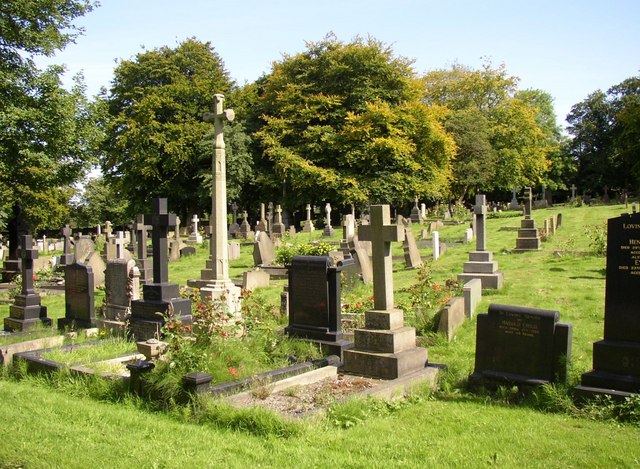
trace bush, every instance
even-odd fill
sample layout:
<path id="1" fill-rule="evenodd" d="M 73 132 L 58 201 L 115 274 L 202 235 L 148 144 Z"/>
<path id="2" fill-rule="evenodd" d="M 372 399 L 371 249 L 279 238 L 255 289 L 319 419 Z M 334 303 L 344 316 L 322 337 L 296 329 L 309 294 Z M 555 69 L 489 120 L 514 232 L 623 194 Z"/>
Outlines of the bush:
<path id="1" fill-rule="evenodd" d="M 301 244 L 297 245 L 289 243 L 282 244 L 277 250 L 274 263 L 282 266 L 291 264 L 293 257 L 297 255 L 322 256 L 325 256 L 335 248 L 332 245 L 324 242 L 316 242 L 318 243 L 306 244 Z"/>

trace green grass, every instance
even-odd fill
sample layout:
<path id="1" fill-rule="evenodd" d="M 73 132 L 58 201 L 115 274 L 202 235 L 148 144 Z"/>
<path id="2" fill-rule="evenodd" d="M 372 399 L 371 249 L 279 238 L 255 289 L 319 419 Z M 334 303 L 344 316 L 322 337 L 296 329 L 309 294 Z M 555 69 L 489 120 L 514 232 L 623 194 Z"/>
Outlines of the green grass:
<path id="1" fill-rule="evenodd" d="M 570 412 L 561 401 L 568 396 L 559 388 L 524 400 L 515 398 L 511 390 L 503 389 L 497 394 L 470 395 L 462 385 L 474 366 L 476 319 L 464 323 L 451 343 L 434 335 L 427 338 L 430 361 L 448 364 L 449 372 L 441 374 L 441 389 L 433 394 L 421 393 L 401 404 L 384 404 L 374 401 L 352 401 L 335 407 L 323 418 L 290 424 L 264 411 L 231 409 L 209 400 L 159 413 L 136 399 L 96 389 L 94 382 L 59 380 L 53 382 L 30 376 L 19 382 L 0 380 L 0 392 L 3 397 L 0 418 L 9 423 L 0 442 L 0 467 L 180 467 L 304 467 L 481 467 L 494 465 L 505 467 L 640 467 L 640 425 L 615 422 L 606 412 Z M 499 229 L 519 226 L 520 218 L 501 214 L 487 220 L 487 243 L 506 278 L 503 290 L 485 292 L 478 312 L 485 311 L 490 302 L 559 310 L 561 321 L 573 323 L 573 352 L 570 386 L 592 366 L 592 343 L 603 335 L 605 258 L 579 252 L 592 250 L 584 227 L 597 224 L 626 210 L 621 205 L 573 208 L 563 207 L 533 211 L 533 217 L 541 227 L 544 219 L 562 212 L 564 225 L 543 246 L 543 251 L 515 255 L 508 252 L 514 248 L 517 232 Z M 475 243 L 451 247 L 432 267 L 432 278 L 438 283 L 457 276 Z M 196 255 L 170 264 L 170 280 L 181 284 L 199 276 L 209 252 L 199 247 Z M 400 292 L 416 282 L 416 271 L 405 271 L 400 244 L 393 246 L 395 291 L 397 303 L 407 302 L 408 293 Z M 241 258 L 230 263 L 232 277 L 253 266 L 251 244 L 243 245 Z M 259 291 L 260 302 L 277 308 L 283 280 Z M 467 224 L 441 227 L 441 239 L 449 242 L 460 241 Z M 42 297 L 52 309 L 50 315 L 63 315 L 64 303 L 52 296 Z M 343 291 L 343 298 L 370 295 L 369 288 L 358 286 Z M 558 400 L 557 413 L 541 411 L 543 400 Z M 432 255 L 428 247 L 420 250 L 425 259 Z M 419 239 L 421 226 L 411 226 Z M 314 239 L 321 239 L 321 232 L 313 232 Z M 0 313 L 9 308 L 1 305 Z"/>
<path id="2" fill-rule="evenodd" d="M 69 348 L 52 350 L 41 355 L 45 359 L 53 361 L 67 366 L 80 364 L 87 365 L 98 361 L 105 360 L 122 356 L 126 354 L 136 352 L 136 345 L 130 341 L 117 337 L 112 337 L 102 340 L 94 345 L 86 345 L 82 344 Z"/>

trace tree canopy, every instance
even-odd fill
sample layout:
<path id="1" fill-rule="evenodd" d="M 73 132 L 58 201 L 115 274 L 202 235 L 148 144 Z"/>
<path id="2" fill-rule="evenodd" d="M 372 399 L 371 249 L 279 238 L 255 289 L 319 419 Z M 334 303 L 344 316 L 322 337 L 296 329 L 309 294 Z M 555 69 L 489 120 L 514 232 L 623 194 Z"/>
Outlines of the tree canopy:
<path id="1" fill-rule="evenodd" d="M 104 152 L 101 164 L 104 175 L 131 203 L 133 212 L 146 210 L 152 197 L 157 196 L 169 197 L 172 209 L 182 214 L 210 211 L 210 193 L 202 184 L 211 170 L 212 147 L 202 146 L 213 126 L 203 121 L 203 113 L 212 109 L 214 93 L 228 93 L 233 85 L 221 59 L 209 43 L 203 43 L 193 39 L 187 39 L 175 48 L 163 47 L 137 54 L 133 59 L 120 62 L 115 71 L 110 93 L 105 99 L 108 114 Z M 233 166 L 233 158 L 249 159 L 240 123 L 231 132 L 236 134 L 230 141 L 227 166 Z M 242 177 L 230 181 L 240 185 Z"/>
<path id="2" fill-rule="evenodd" d="M 258 108 L 263 124 L 256 135 L 271 173 L 270 179 L 264 182 L 276 190 L 283 187 L 288 199 L 285 203 L 291 208 L 307 202 L 330 201 L 337 205 L 358 204 L 369 202 L 403 202 L 412 200 L 415 195 L 433 198 L 447 191 L 450 164 L 454 143 L 445 132 L 435 113 L 420 102 L 420 85 L 409 60 L 394 56 L 392 49 L 373 39 L 357 39 L 345 44 L 330 35 L 316 43 L 307 43 L 307 51 L 291 56 L 285 56 L 259 84 Z"/>

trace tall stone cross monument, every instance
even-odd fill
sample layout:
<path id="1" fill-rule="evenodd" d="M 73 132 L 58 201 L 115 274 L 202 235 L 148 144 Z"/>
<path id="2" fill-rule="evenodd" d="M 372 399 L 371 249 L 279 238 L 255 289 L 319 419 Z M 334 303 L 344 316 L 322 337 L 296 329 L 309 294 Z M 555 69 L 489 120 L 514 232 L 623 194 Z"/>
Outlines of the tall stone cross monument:
<path id="1" fill-rule="evenodd" d="M 372 241 L 374 289 L 374 309 L 365 312 L 365 329 L 356 329 L 354 335 L 355 349 L 344 351 L 344 368 L 346 372 L 385 379 L 393 379 L 425 369 L 427 359 L 427 350 L 416 346 L 415 329 L 404 326 L 403 311 L 394 307 L 391 247 L 391 242 L 404 241 L 404 227 L 391 223 L 389 205 L 373 205 L 370 212 L 371 225 L 360 225 L 358 232 L 359 239 Z"/>
<path id="2" fill-rule="evenodd" d="M 211 256 L 205 269 L 201 271 L 201 279 L 206 281 L 206 286 L 201 288 L 201 294 L 204 299 L 219 300 L 223 298 L 230 314 L 239 314 L 241 303 L 240 299 L 241 289 L 235 286 L 229 277 L 227 213 L 226 164 L 224 137 L 223 133 L 224 121 L 233 121 L 235 114 L 233 110 L 224 108 L 224 96 L 220 94 L 214 94 L 214 110 L 210 113 L 205 113 L 204 118 L 205 122 L 213 122 L 215 134 L 214 141 L 214 150 L 212 162 L 213 179 L 212 186 L 211 235 L 210 249 Z"/>

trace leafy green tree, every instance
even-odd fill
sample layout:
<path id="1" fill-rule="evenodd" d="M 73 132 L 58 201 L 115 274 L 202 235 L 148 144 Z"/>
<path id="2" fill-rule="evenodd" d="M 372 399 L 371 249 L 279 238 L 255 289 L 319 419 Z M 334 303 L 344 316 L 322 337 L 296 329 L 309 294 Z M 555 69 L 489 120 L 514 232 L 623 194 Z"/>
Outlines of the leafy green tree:
<path id="1" fill-rule="evenodd" d="M 201 187 L 205 174 L 211 172 L 211 150 L 205 150 L 207 135 L 213 126 L 203 121 L 203 113 L 212 109 L 214 93 L 228 94 L 233 85 L 221 59 L 209 43 L 203 43 L 192 38 L 184 41 L 175 48 L 163 47 L 138 54 L 133 59 L 120 62 L 115 71 L 111 89 L 106 99 L 109 117 L 101 166 L 104 174 L 130 201 L 132 210 L 139 212 L 147 210 L 150 199 L 157 196 L 168 197 L 173 210 L 180 214 L 209 212 L 211 204 Z M 228 154 L 241 154 L 243 149 L 234 152 L 233 143 L 229 141 Z"/>
<path id="2" fill-rule="evenodd" d="M 118 193 L 115 189 L 103 176 L 91 178 L 84 183 L 82 193 L 78 198 L 73 205 L 72 217 L 78 227 L 92 227 L 103 223 L 107 220 L 111 221 L 114 225 L 125 225 L 131 219 L 128 215 L 128 199 L 122 194 Z"/>
<path id="3" fill-rule="evenodd" d="M 285 193 L 285 205 L 292 209 L 308 202 L 329 201 L 333 204 L 343 205 L 373 202 L 400 203 L 410 201 L 415 196 L 434 198 L 447 191 L 454 143 L 445 132 L 436 114 L 420 102 L 420 85 L 409 60 L 394 56 L 392 49 L 373 39 L 356 39 L 346 45 L 331 35 L 316 43 L 308 43 L 306 52 L 285 57 L 273 66 L 272 72 L 257 83 L 258 105 L 256 109 L 263 123 L 256 135 L 264 156 L 260 182 L 275 194 Z"/>
<path id="4" fill-rule="evenodd" d="M 3 2 L 0 11 L 0 136 L 0 212 L 9 213 L 9 208 L 16 202 L 23 206 L 26 218 L 32 229 L 58 227 L 68 215 L 68 201 L 73 192 L 69 185 L 78 180 L 91 162 L 96 136 L 96 127 L 91 115 L 92 104 L 87 102 L 81 76 L 76 78 L 76 84 L 70 92 L 62 88 L 60 77 L 64 69 L 58 65 L 41 71 L 36 68 L 32 59 L 34 55 L 50 55 L 75 39 L 82 29 L 73 26 L 73 20 L 92 10 L 94 3 L 87 0 L 8 0 Z"/>
<path id="5" fill-rule="evenodd" d="M 450 111 L 447 115 L 446 128 L 453 134 L 459 148 L 453 163 L 454 178 L 452 185 L 454 196 L 460 199 L 465 198 L 469 192 L 503 190 L 526 185 L 536 185 L 542 182 L 549 169 L 549 155 L 558 146 L 549 120 L 554 116 L 547 107 L 542 107 L 548 95 L 539 91 L 518 92 L 518 78 L 508 74 L 504 65 L 495 68 L 487 61 L 478 71 L 456 63 L 449 69 L 435 70 L 424 75 L 425 88 L 423 99 L 426 104 L 446 107 Z"/>

